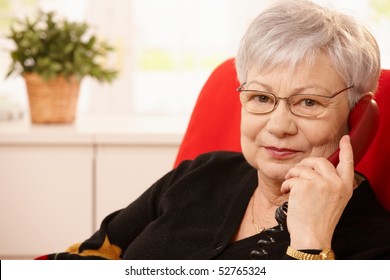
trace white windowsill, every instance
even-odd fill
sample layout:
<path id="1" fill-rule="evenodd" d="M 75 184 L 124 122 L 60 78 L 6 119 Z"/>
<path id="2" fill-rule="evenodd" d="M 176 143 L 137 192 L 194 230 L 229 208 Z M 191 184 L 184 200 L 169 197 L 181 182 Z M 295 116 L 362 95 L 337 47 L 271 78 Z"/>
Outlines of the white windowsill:
<path id="1" fill-rule="evenodd" d="M 122 116 L 100 115 L 89 116 L 87 115 L 79 115 L 73 124 L 57 125 L 38 125 L 32 124 L 28 118 L 15 121 L 0 121 L 0 144 L 4 145 L 15 144 L 59 145 L 65 144 L 72 145 L 84 145 L 93 144 L 108 145 L 112 144 L 123 145 L 129 144 L 150 145 L 179 145 L 181 141 L 188 124 L 188 119 L 178 117 L 156 116 Z"/>

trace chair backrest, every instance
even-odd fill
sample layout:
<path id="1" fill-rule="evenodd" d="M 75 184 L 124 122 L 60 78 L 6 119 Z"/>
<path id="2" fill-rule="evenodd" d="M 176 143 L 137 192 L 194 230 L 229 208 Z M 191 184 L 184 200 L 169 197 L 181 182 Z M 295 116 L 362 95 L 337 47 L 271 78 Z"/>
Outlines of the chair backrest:
<path id="1" fill-rule="evenodd" d="M 215 69 L 203 87 L 197 100 L 175 162 L 175 167 L 182 161 L 188 159 L 192 159 L 201 154 L 206 152 L 222 150 L 229 151 L 241 151 L 240 140 L 240 119 L 241 107 L 238 94 L 236 90 L 239 85 L 234 64 L 234 59 L 228 59 Z M 365 175 L 369 180 L 380 202 L 390 211 L 390 131 L 390 87 L 390 70 L 382 70 L 378 90 L 375 97 L 379 107 L 380 113 L 379 129 L 369 149 L 361 161 L 356 168 L 357 171 Z"/>
<path id="2" fill-rule="evenodd" d="M 207 152 L 219 150 L 236 151 L 241 151 L 240 140 L 240 124 L 241 106 L 238 94 L 236 90 L 239 85 L 236 74 L 234 59 L 229 59 L 217 67 L 210 76 L 201 91 L 191 116 L 188 127 L 183 139 L 176 159 L 175 167 L 183 160 L 192 159 L 201 154 Z"/>

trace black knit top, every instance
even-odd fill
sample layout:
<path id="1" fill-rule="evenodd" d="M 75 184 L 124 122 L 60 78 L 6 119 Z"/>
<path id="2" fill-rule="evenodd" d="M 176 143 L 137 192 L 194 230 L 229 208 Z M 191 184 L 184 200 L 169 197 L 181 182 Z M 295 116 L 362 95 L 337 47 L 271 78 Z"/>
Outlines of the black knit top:
<path id="1" fill-rule="evenodd" d="M 288 231 L 272 230 L 235 242 L 230 242 L 241 222 L 249 201 L 257 185 L 257 171 L 248 164 L 241 153 L 225 152 L 214 152 L 202 155 L 193 161 L 186 161 L 158 181 L 126 208 L 113 213 L 104 219 L 98 232 L 78 246 L 74 247 L 69 252 L 48 255 L 50 259 L 110 258 L 133 259 L 250 259 L 251 251 L 264 249 L 268 254 L 260 256 L 265 259 L 286 259 L 286 251 L 290 241 Z M 332 246 L 337 259 L 390 259 L 390 213 L 379 204 L 368 182 L 364 181 L 354 192 L 337 226 L 333 237 Z M 270 236 L 274 239 L 274 243 L 257 245 L 260 239 L 267 240 Z"/>

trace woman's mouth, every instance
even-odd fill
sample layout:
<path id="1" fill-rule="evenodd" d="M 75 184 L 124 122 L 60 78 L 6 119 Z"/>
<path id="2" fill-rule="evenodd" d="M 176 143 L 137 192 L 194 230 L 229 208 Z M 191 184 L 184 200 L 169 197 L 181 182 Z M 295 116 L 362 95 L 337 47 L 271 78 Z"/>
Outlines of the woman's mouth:
<path id="1" fill-rule="evenodd" d="M 287 159 L 292 157 L 296 155 L 299 151 L 291 149 L 283 148 L 278 148 L 270 146 L 266 146 L 268 147 L 264 147 L 266 151 L 272 158 L 279 159 Z"/>

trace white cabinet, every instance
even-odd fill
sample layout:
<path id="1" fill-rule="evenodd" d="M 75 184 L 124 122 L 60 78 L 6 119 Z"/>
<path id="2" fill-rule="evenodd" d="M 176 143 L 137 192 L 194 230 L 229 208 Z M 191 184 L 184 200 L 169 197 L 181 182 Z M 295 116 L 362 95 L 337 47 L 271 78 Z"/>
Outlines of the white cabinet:
<path id="1" fill-rule="evenodd" d="M 98 228 L 102 220 L 106 215 L 121 208 L 125 207 L 135 199 L 157 180 L 172 168 L 177 151 L 177 146 L 172 146 L 144 145 L 136 144 L 125 146 L 100 146 L 97 148 L 96 171 L 96 207 L 97 211 L 95 224 Z"/>
<path id="2" fill-rule="evenodd" d="M 33 126 L 28 123 L 0 124 L 0 259 L 30 259 L 48 253 L 63 251 L 69 246 L 90 236 L 99 226 L 103 218 L 111 212 L 126 206 L 137 197 L 158 179 L 172 168 L 184 129 L 184 124 L 171 128 L 159 126 L 159 131 L 151 133 L 151 125 L 146 124 L 149 130 L 139 133 L 140 126 L 138 121 L 137 132 L 132 129 L 134 120 L 115 120 L 103 122 L 89 119 L 70 126 Z"/>
<path id="3" fill-rule="evenodd" d="M 92 188 L 92 148 L 87 146 L 41 146 L 8 145 L 0 147 L 0 222 L 1 226 L 0 235 L 0 256 L 15 258 L 29 258 L 61 249 L 65 249 L 70 245 L 79 241 L 92 233 L 92 198 L 91 194 Z"/>

